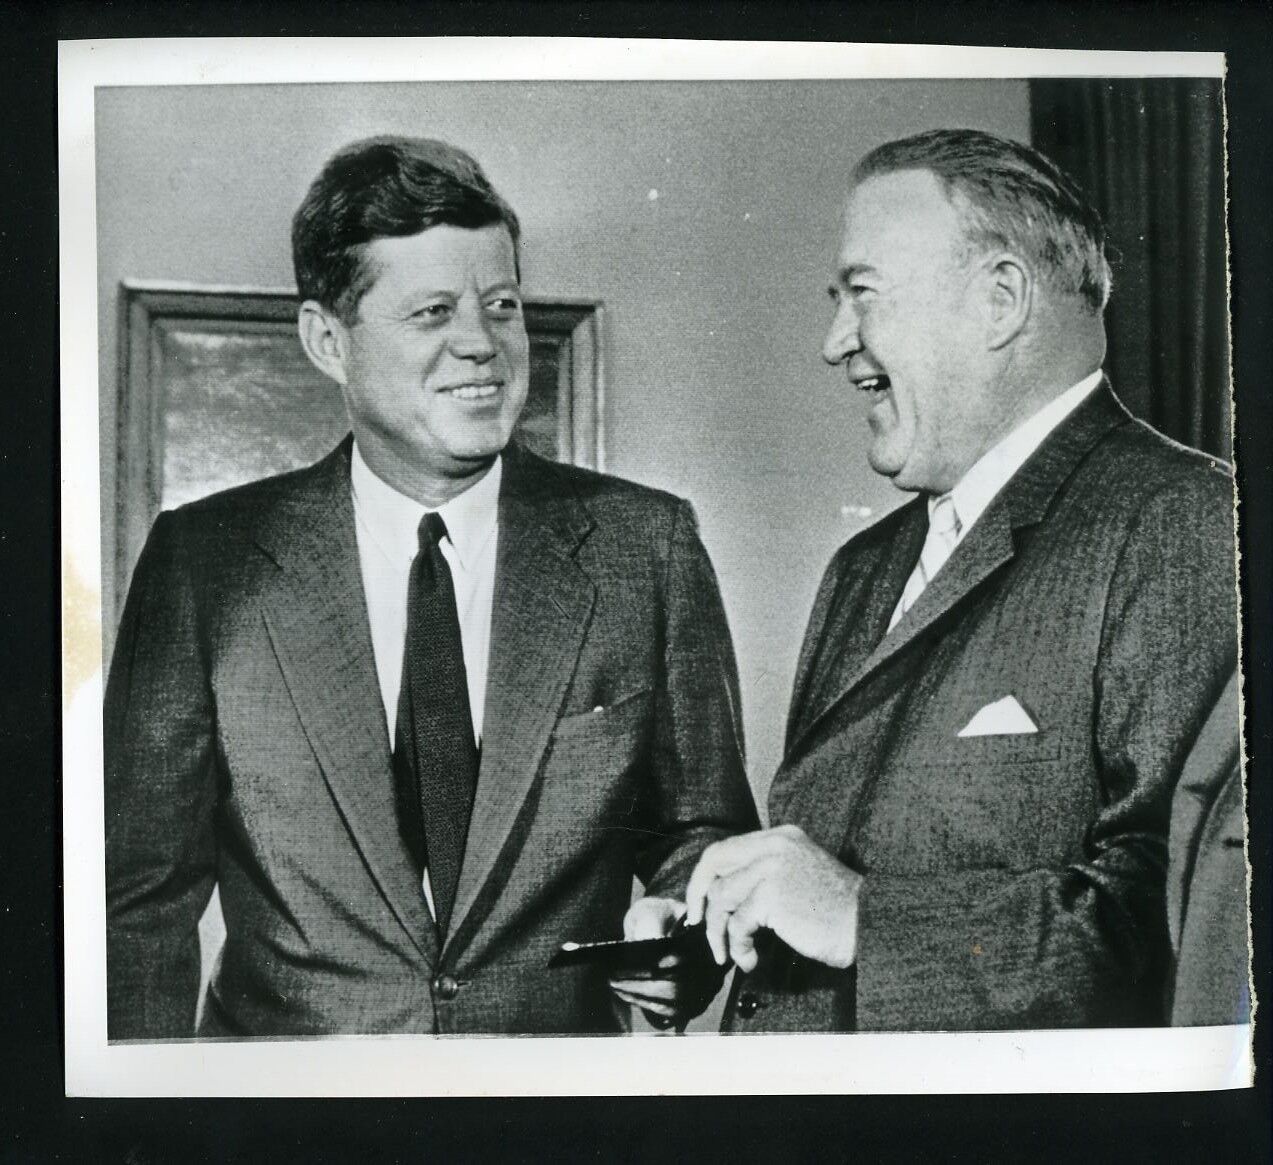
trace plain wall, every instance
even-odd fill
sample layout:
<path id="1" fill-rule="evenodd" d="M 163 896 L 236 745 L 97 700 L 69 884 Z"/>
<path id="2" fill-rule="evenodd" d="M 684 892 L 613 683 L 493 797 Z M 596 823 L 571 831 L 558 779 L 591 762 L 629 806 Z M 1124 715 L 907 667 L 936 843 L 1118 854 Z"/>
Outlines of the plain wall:
<path id="1" fill-rule="evenodd" d="M 842 372 L 825 367 L 818 355 L 830 312 L 826 291 L 846 173 L 857 158 L 883 140 L 938 126 L 970 126 L 1028 139 L 1029 112 L 1026 82 L 834 82 L 692 83 L 453 83 L 104 89 L 96 94 L 103 564 L 112 563 L 119 282 L 125 278 L 240 286 L 291 287 L 289 218 L 310 181 L 332 151 L 358 137 L 387 132 L 441 137 L 472 152 L 523 219 L 523 283 L 527 294 L 603 300 L 606 318 L 606 469 L 690 497 L 719 576 L 739 656 L 751 780 L 762 806 L 777 762 L 796 655 L 817 582 L 833 549 L 872 518 L 905 499 L 867 467 L 863 412 Z M 102 609 L 114 610 L 107 565 Z"/>

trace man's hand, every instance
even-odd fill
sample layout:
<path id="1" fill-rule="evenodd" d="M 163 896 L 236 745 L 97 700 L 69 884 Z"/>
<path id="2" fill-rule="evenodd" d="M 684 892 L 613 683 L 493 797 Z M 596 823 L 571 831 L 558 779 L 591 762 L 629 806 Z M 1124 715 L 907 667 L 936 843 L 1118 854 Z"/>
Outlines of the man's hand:
<path id="1" fill-rule="evenodd" d="M 681 1027 L 706 1007 L 720 986 L 720 977 L 710 963 L 705 968 L 672 953 L 660 960 L 656 974 L 618 972 L 610 978 L 610 986 L 618 998 L 641 1009 L 655 1027 L 666 1028 L 676 1024 Z M 629 941 L 662 937 L 670 933 L 685 914 L 685 904 L 666 898 L 641 898 L 631 906 L 624 918 L 624 938 Z"/>
<path id="2" fill-rule="evenodd" d="M 744 973 L 753 970 L 758 962 L 753 936 L 761 928 L 771 929 L 795 952 L 832 967 L 847 968 L 856 958 L 858 899 L 863 877 L 835 859 L 793 825 L 784 825 L 716 842 L 705 850 L 687 887 L 687 923 L 693 925 L 705 918 L 708 942 L 719 964 L 731 958 Z"/>

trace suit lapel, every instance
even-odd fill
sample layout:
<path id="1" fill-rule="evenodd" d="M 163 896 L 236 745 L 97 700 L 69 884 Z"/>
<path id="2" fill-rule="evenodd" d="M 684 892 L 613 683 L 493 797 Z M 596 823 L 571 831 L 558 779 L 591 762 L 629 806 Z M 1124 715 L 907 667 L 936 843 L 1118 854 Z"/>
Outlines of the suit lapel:
<path id="1" fill-rule="evenodd" d="M 506 453 L 500 504 L 500 521 L 481 763 L 473 811 L 456 895 L 451 936 L 458 935 L 505 847 L 537 775 L 578 659 L 595 599 L 595 587 L 573 556 L 591 526 L 590 516 L 574 495 L 564 491 L 550 468 L 512 446 Z"/>
<path id="2" fill-rule="evenodd" d="M 789 733 L 789 742 L 839 697 L 885 633 L 889 618 L 922 546 L 928 522 L 922 500 L 917 499 L 860 536 L 862 543 L 849 560 L 844 558 L 817 601 L 801 655 Z"/>
<path id="3" fill-rule="evenodd" d="M 380 696 L 360 568 L 349 482 L 349 441 L 313 470 L 304 487 L 259 527 L 257 542 L 280 567 L 279 585 L 264 596 L 265 621 L 288 688 L 331 793 L 366 864 L 401 925 L 431 965 L 436 959 L 436 934 L 408 853 L 400 838 L 393 790 L 389 735 Z"/>
<path id="4" fill-rule="evenodd" d="M 922 545 L 926 524 L 921 501 L 895 534 L 896 551 L 891 554 L 877 550 L 858 573 L 871 586 L 850 585 L 845 592 L 862 598 L 844 603 L 844 619 L 859 619 L 863 634 L 849 639 L 853 645 L 833 673 L 834 681 L 825 690 L 813 689 L 814 705 L 789 743 L 788 755 L 851 693 L 918 642 L 924 641 L 1016 556 L 1019 531 L 1039 523 L 1059 490 L 1085 456 L 1110 429 L 1131 419 L 1105 381 L 1048 438 L 999 493 L 902 621 L 890 632 L 886 631 L 889 616 Z M 863 640 L 871 644 L 869 651 L 861 652 Z M 887 613 L 881 621 L 881 603 Z"/>
<path id="5" fill-rule="evenodd" d="M 992 503 L 911 608 L 892 631 L 886 631 L 848 679 L 845 689 L 852 687 L 908 647 L 971 595 L 980 585 L 1013 557 L 1014 545 L 1009 516 L 1004 506 Z"/>

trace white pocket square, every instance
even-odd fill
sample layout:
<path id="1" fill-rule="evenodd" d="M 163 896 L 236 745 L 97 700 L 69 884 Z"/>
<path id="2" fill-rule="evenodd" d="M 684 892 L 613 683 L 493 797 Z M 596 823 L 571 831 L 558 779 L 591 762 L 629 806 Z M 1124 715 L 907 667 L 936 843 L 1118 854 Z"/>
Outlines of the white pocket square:
<path id="1" fill-rule="evenodd" d="M 1036 734 L 1039 727 L 1016 699 L 1009 695 L 982 707 L 956 735 L 960 738 L 994 735 Z"/>

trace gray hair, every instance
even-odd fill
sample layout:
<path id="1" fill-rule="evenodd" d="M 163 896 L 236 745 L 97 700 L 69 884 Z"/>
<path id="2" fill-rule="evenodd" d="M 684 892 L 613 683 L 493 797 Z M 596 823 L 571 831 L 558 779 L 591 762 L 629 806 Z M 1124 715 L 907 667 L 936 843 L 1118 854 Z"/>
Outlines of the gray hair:
<path id="1" fill-rule="evenodd" d="M 1080 297 L 1094 313 L 1100 313 L 1108 301 L 1112 277 L 1106 255 L 1106 232 L 1100 217 L 1073 180 L 1044 155 L 1029 146 L 982 131 L 963 129 L 939 129 L 886 143 L 869 152 L 853 169 L 853 187 L 873 176 L 907 170 L 928 170 L 940 180 L 949 198 L 957 191 L 965 205 L 961 207 L 968 241 L 977 247 L 1015 249 L 1034 263 L 1038 277 L 1055 291 Z"/>

